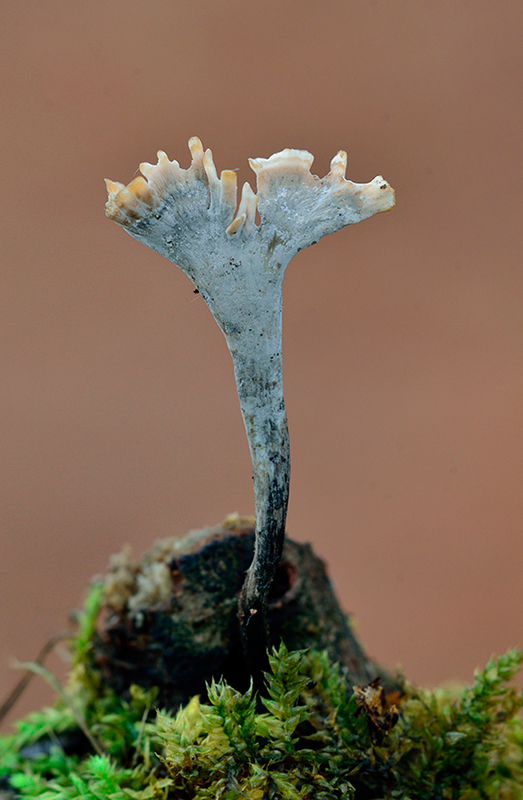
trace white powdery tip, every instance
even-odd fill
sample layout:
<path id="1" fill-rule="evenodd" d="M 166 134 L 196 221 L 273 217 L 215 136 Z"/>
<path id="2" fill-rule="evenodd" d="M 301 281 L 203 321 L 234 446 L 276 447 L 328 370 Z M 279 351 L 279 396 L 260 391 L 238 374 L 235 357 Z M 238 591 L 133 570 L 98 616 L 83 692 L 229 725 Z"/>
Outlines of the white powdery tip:
<path id="1" fill-rule="evenodd" d="M 188 143 L 191 154 L 191 163 L 189 169 L 182 169 L 176 160 L 170 161 L 166 153 L 160 149 L 157 154 L 157 164 L 142 162 L 139 167 L 143 177 L 136 178 L 127 185 L 105 179 L 109 197 L 106 206 L 106 215 L 115 221 L 125 225 L 131 224 L 140 218 L 146 217 L 151 210 L 159 205 L 169 196 L 193 181 L 206 181 L 211 191 L 220 186 L 221 179 L 217 175 L 211 150 L 204 151 L 201 140 L 197 137 L 192 137 Z M 236 177 L 234 173 L 234 187 L 229 172 L 222 174 L 222 184 L 221 199 L 230 206 L 234 193 L 234 210 L 236 207 Z M 148 186 L 148 193 L 144 191 L 143 184 Z"/>
<path id="2" fill-rule="evenodd" d="M 134 179 L 126 186 L 122 183 L 106 180 L 108 195 L 106 215 L 122 225 L 131 225 L 146 217 L 169 197 L 183 196 L 195 182 L 203 183 L 209 191 L 209 210 L 222 216 L 227 236 L 250 235 L 256 230 L 255 216 L 258 200 L 275 200 L 279 191 L 287 187 L 298 193 L 293 201 L 298 204 L 301 190 L 306 195 L 310 189 L 355 196 L 372 203 L 374 213 L 392 208 L 394 204 L 394 191 L 380 176 L 367 184 L 355 184 L 345 179 L 347 154 L 340 150 L 331 160 L 329 172 L 322 180 L 310 172 L 315 157 L 307 151 L 287 148 L 266 158 L 249 158 L 249 163 L 257 177 L 257 194 L 247 182 L 243 187 L 240 203 L 237 209 L 237 180 L 235 171 L 225 169 L 218 177 L 211 149 L 204 150 L 201 140 L 193 136 L 189 141 L 191 163 L 188 169 L 182 169 L 177 161 L 170 161 L 165 151 L 158 151 L 158 164 L 140 163 L 141 176 Z"/>

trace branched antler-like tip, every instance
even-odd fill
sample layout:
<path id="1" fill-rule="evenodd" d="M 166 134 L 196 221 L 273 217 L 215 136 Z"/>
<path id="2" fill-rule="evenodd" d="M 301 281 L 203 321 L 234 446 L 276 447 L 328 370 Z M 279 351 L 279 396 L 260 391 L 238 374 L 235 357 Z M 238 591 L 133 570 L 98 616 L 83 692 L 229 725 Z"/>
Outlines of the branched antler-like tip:
<path id="1" fill-rule="evenodd" d="M 130 233 L 161 252 L 160 242 L 154 240 L 154 227 L 159 232 L 166 224 L 178 230 L 176 242 L 169 240 L 166 255 L 172 259 L 177 242 L 181 249 L 192 239 L 208 240 L 210 223 L 217 218 L 222 220 L 221 236 L 245 239 L 254 235 L 272 242 L 275 231 L 293 252 L 344 226 L 392 208 L 395 202 L 394 191 L 380 175 L 368 184 L 355 183 L 345 178 L 347 154 L 340 150 L 332 159 L 329 173 L 321 179 L 310 172 L 314 157 L 305 150 L 286 149 L 267 158 L 248 159 L 257 179 L 257 194 L 252 191 L 249 184 L 244 185 L 239 208 L 236 209 L 236 174 L 226 169 L 218 177 L 211 150 L 205 150 L 199 138 L 194 137 L 189 140 L 191 163 L 188 169 L 181 169 L 177 161 L 170 161 L 164 151 L 158 151 L 158 164 L 141 163 L 140 168 L 143 177 L 135 178 L 128 186 L 107 180 L 108 198 L 105 211 L 109 217 L 126 227 Z M 257 209 L 260 215 L 261 229 L 255 222 Z M 212 236 L 220 236 L 220 231 L 213 227 Z M 151 225 L 139 224 L 148 218 Z"/>

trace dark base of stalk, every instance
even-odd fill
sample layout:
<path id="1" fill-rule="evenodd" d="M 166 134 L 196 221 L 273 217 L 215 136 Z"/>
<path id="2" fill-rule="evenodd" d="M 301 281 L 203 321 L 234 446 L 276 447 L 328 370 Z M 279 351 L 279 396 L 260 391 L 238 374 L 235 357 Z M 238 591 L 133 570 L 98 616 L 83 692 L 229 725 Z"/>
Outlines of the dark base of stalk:
<path id="1" fill-rule="evenodd" d="M 268 671 L 269 664 L 267 652 L 269 644 L 267 620 L 267 599 L 281 560 L 285 539 L 285 531 L 283 523 L 281 527 L 274 525 L 271 531 L 264 531 L 261 535 L 256 532 L 254 555 L 241 591 L 238 604 L 238 616 L 245 660 L 255 688 L 261 690 L 263 683 L 263 673 Z"/>
<path id="2" fill-rule="evenodd" d="M 243 649 L 246 665 L 252 679 L 255 691 L 261 691 L 263 686 L 263 673 L 269 669 L 268 653 L 268 642 L 266 612 L 266 604 L 259 599 L 251 603 L 247 602 L 246 594 L 244 585 L 239 601 L 239 619 Z"/>

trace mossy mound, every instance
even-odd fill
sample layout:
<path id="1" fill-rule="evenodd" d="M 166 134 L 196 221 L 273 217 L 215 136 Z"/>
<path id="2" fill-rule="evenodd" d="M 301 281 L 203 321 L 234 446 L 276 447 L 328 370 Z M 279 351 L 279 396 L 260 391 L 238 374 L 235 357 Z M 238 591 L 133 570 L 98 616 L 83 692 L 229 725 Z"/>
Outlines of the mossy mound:
<path id="1" fill-rule="evenodd" d="M 125 698 L 103 688 L 98 674 L 90 665 L 90 644 L 101 599 L 100 587 L 93 588 L 82 616 L 73 649 L 73 665 L 70 678 L 55 705 L 18 721 L 15 733 L 0 738 L 0 797 L 38 797 L 48 800 L 77 800 L 81 798 L 147 800 L 158 798 L 162 800 L 312 800 L 400 798 L 404 800 L 484 800 L 523 800 L 523 723 L 519 715 L 523 700 L 508 684 L 523 663 L 523 651 L 515 650 L 489 662 L 483 671 L 478 671 L 472 686 L 459 690 L 421 690 L 404 683 L 402 691 L 388 696 L 376 681 L 353 692 L 346 682 L 346 671 L 330 663 L 326 654 L 309 651 L 289 652 L 283 644 L 271 656 L 265 696 L 257 697 L 251 691 L 241 694 L 222 681 L 209 685 L 204 703 L 197 696 L 177 711 L 155 709 L 155 691 L 133 686 Z M 35 667 L 45 678 L 45 669 Z"/>

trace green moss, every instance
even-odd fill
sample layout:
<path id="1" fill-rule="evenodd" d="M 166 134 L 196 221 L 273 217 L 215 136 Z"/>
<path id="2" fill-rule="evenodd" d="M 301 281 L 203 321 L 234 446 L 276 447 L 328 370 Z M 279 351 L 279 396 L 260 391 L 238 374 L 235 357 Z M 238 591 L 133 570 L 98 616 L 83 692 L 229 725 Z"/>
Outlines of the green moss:
<path id="1" fill-rule="evenodd" d="M 55 705 L 17 722 L 15 733 L 0 738 L 0 788 L 23 797 L 37 796 L 46 800 L 75 800 L 81 798 L 146 800 L 159 797 L 163 800 L 313 800 L 385 798 L 408 800 L 523 800 L 523 722 L 518 714 L 523 698 L 508 684 L 523 663 L 523 651 L 512 650 L 477 672 L 473 685 L 459 691 L 445 689 L 421 690 L 405 684 L 402 698 L 387 697 L 379 687 L 369 687 L 355 695 L 346 684 L 344 673 L 321 652 L 288 652 L 284 645 L 271 654 L 266 696 L 259 699 L 250 691 L 242 695 L 222 681 L 209 686 L 205 703 L 196 697 L 176 713 L 154 709 L 156 693 L 134 686 L 126 699 L 102 688 L 96 672 L 89 665 L 90 646 L 101 598 L 98 586 L 90 593 L 74 645 L 71 676 Z M 390 705 L 395 698 L 399 706 L 398 716 Z"/>

